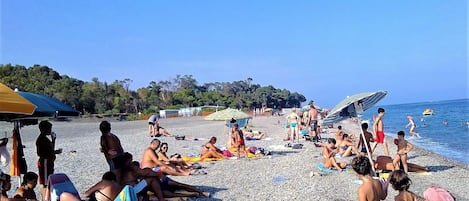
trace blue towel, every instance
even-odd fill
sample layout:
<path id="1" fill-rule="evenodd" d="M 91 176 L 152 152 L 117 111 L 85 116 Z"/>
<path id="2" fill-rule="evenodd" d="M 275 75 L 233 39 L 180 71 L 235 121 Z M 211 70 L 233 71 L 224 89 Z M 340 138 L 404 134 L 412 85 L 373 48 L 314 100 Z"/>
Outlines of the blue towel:
<path id="1" fill-rule="evenodd" d="M 128 185 L 126 185 L 114 200 L 115 201 L 138 201 L 137 196 L 137 195 L 134 191 L 133 187 Z"/>
<path id="2" fill-rule="evenodd" d="M 323 172 L 330 173 L 338 172 L 338 171 L 334 169 L 330 169 L 325 167 L 324 166 L 322 163 L 318 163 L 317 166 L 318 169 Z"/>

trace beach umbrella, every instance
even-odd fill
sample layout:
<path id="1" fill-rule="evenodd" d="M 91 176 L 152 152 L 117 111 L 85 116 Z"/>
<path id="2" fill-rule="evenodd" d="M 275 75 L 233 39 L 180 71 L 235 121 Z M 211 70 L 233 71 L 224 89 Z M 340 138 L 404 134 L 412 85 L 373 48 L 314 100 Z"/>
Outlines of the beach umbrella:
<path id="1" fill-rule="evenodd" d="M 21 91 L 17 93 L 34 104 L 37 107 L 35 111 L 29 118 L 42 117 L 53 117 L 57 118 L 62 117 L 75 117 L 81 114 L 70 106 L 65 104 L 54 98 L 35 93 L 25 92 Z"/>
<path id="2" fill-rule="evenodd" d="M 237 120 L 240 119 L 248 119 L 252 118 L 252 117 L 244 112 L 234 109 L 229 108 L 224 110 L 218 111 L 209 115 L 205 117 L 205 120 L 209 120 L 224 121 L 230 120 L 233 118 Z"/>
<path id="3" fill-rule="evenodd" d="M 366 110 L 372 107 L 387 95 L 387 91 L 380 90 L 382 91 L 366 92 L 353 95 L 346 98 L 337 104 L 325 118 L 323 121 L 323 124 L 331 124 L 335 122 L 338 122 L 351 117 L 359 117 Z M 366 150 L 368 154 L 368 157 L 372 165 L 373 173 L 374 171 L 374 167 L 373 162 L 370 155 L 370 150 L 368 150 L 368 146 L 365 146 Z M 362 136 L 364 143 L 366 140 L 362 129 L 360 129 L 361 133 L 361 138 Z M 358 128 L 361 128 L 360 124 Z"/>
<path id="4" fill-rule="evenodd" d="M 5 85 L 0 82 L 0 121 L 9 121 L 12 119 L 20 117 L 26 115 L 32 115 L 36 108 L 36 106 L 32 103 Z"/>

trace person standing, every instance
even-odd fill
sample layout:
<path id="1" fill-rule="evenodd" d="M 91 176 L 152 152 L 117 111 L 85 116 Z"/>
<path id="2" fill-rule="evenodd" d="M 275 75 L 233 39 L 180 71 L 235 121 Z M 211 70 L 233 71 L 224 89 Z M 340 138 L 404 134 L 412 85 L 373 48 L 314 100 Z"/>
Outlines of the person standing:
<path id="1" fill-rule="evenodd" d="M 389 152 L 388 148 L 387 143 L 385 140 L 384 131 L 384 124 L 382 120 L 383 115 L 384 117 L 385 110 L 382 108 L 378 108 L 378 115 L 374 118 L 373 127 L 373 132 L 375 133 L 376 137 L 375 142 L 376 142 L 373 146 L 372 151 L 374 154 L 376 148 L 378 144 L 382 144 L 383 145 L 384 153 L 387 156 L 389 156 Z"/>
<path id="2" fill-rule="evenodd" d="M 55 151 L 55 147 L 56 135 L 52 131 L 52 125 L 49 121 L 45 120 L 39 123 L 39 127 L 40 133 L 36 141 L 37 154 L 39 158 L 38 163 L 39 179 L 39 183 L 42 185 L 41 194 L 43 200 L 48 200 L 48 187 L 47 189 L 48 181 L 47 183 L 48 176 L 54 173 L 54 163 L 56 158 L 56 154 L 59 154 L 63 151 L 60 149 Z M 51 135 L 51 139 L 47 138 Z"/>
<path id="3" fill-rule="evenodd" d="M 406 140 L 404 139 L 405 135 L 404 131 L 399 131 L 397 134 L 398 138 L 395 141 L 396 146 L 397 144 L 397 153 L 393 161 L 394 170 L 400 169 L 399 168 L 399 163 L 402 165 L 403 169 L 406 174 L 408 173 L 408 167 L 407 158 L 408 158 L 407 154 L 413 149 L 413 145 Z"/>
<path id="4" fill-rule="evenodd" d="M 102 121 L 99 128 L 102 134 L 100 139 L 101 151 L 104 155 L 110 167 L 110 171 L 112 171 L 116 176 L 118 182 L 120 182 L 121 174 L 121 170 L 125 164 L 124 150 L 121 145 L 119 138 L 111 132 L 111 124 L 107 121 Z"/>
<path id="5" fill-rule="evenodd" d="M 419 137 L 419 134 L 415 131 L 416 125 L 414 121 L 412 116 L 409 113 L 407 116 L 409 122 L 406 126 L 406 128 L 410 126 L 410 128 L 409 132 L 412 136 L 413 137 Z"/>
<path id="6" fill-rule="evenodd" d="M 318 131 L 318 114 L 317 110 L 314 105 L 312 100 L 312 102 L 310 104 L 309 117 L 309 121 L 308 121 L 311 128 L 311 137 L 313 137 L 313 141 L 318 142 L 320 138 L 320 134 Z"/>
<path id="7" fill-rule="evenodd" d="M 365 122 L 361 124 L 362 132 L 366 141 L 365 143 L 362 136 L 361 136 L 358 138 L 360 139 L 356 149 L 359 149 L 361 153 L 368 154 L 367 151 L 369 151 L 370 157 L 372 153 L 370 143 L 371 142 L 373 141 L 373 137 L 372 133 L 368 131 L 368 123 Z M 361 150 L 360 148 L 361 146 Z"/>

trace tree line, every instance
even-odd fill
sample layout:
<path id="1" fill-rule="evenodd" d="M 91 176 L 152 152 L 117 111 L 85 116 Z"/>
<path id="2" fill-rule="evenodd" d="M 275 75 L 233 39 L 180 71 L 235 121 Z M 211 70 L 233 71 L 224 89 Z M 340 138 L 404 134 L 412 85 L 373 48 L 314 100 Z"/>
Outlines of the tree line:
<path id="1" fill-rule="evenodd" d="M 301 94 L 284 89 L 278 89 L 272 86 L 262 86 L 253 82 L 252 78 L 231 82 L 215 82 L 199 85 L 196 79 L 191 75 L 178 75 L 170 80 L 150 81 L 148 86 L 139 88 L 135 91 L 130 89 L 132 79 L 116 80 L 111 83 L 103 82 L 94 77 L 89 83 L 66 75 L 62 75 L 48 66 L 36 65 L 28 67 L 20 65 L 0 64 L 0 82 L 14 89 L 51 96 L 71 106 L 83 114 L 130 113 L 153 113 L 163 109 L 177 109 L 187 107 L 194 107 L 210 105 L 216 105 L 247 110 L 255 108 L 267 107 L 272 108 L 299 107 L 307 99 Z"/>

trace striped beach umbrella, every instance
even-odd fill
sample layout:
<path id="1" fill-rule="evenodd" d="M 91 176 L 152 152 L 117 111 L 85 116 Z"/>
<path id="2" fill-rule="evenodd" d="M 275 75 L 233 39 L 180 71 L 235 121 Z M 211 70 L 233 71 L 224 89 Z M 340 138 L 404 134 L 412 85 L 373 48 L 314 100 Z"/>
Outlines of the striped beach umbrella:
<path id="1" fill-rule="evenodd" d="M 346 119 L 350 117 L 358 117 L 362 113 L 373 106 L 387 95 L 387 91 L 380 90 L 382 91 L 370 92 L 366 92 L 353 95 L 346 98 L 337 104 L 329 113 L 323 120 L 323 124 L 327 125 L 336 122 Z"/>
<path id="2" fill-rule="evenodd" d="M 387 91 L 380 90 L 382 91 L 371 92 L 367 92 L 356 94 L 352 96 L 349 96 L 345 99 L 336 105 L 326 117 L 323 121 L 323 124 L 331 124 L 335 122 L 338 122 L 351 117 L 358 117 L 366 110 L 372 107 L 387 95 Z M 374 166 L 368 146 L 365 146 L 369 160 L 372 165 L 372 169 L 374 173 Z M 361 135 L 364 143 L 366 140 L 362 129 L 360 129 Z M 361 128 L 361 125 L 358 127 Z"/>

